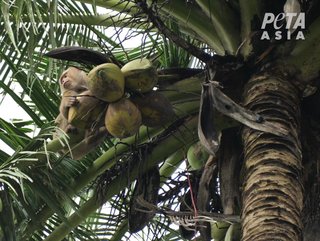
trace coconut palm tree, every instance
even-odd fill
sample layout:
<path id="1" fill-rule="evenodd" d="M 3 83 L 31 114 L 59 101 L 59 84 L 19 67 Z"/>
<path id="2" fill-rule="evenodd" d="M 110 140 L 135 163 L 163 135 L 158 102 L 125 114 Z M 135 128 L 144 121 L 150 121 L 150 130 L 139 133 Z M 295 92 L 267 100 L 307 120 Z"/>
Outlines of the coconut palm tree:
<path id="1" fill-rule="evenodd" d="M 272 2 L 264 1 L 183 0 L 167 1 L 138 0 L 108 1 L 1 1 L 0 29 L 3 34 L 0 38 L 0 82 L 3 98 L 11 97 L 26 114 L 28 118 L 7 120 L 4 112 L 0 120 L 1 139 L 9 148 L 0 151 L 1 161 L 0 219 L 2 240 L 179 240 L 183 239 L 224 240 L 317 240 L 319 221 L 319 140 L 318 136 L 320 115 L 315 105 L 319 99 L 318 82 L 320 64 L 318 43 L 319 3 L 315 0 L 301 2 L 294 0 Z M 133 136 L 120 140 L 111 136 L 80 160 L 73 160 L 64 150 L 68 149 L 68 136 L 64 134 L 52 139 L 52 134 L 61 131 L 54 125 L 61 94 L 57 80 L 67 66 L 75 66 L 86 71 L 103 62 L 112 62 L 121 67 L 130 60 L 148 57 L 158 69 L 158 83 L 155 90 L 168 98 L 176 114 L 169 122 L 152 128 L 144 126 Z M 205 157 L 202 166 L 198 155 L 195 161 L 201 168 L 194 168 L 193 156 L 197 141 Z M 126 45 L 134 39 L 139 43 L 133 47 Z"/>

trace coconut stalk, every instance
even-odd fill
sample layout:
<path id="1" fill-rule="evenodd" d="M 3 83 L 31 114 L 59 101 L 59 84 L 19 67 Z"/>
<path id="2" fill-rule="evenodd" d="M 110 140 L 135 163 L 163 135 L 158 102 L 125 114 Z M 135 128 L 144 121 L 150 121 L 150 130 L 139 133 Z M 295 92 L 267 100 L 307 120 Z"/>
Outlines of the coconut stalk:
<path id="1" fill-rule="evenodd" d="M 120 175 L 115 179 L 111 182 L 106 193 L 104 202 L 108 201 L 111 197 L 115 195 L 130 184 L 139 174 L 139 173 L 144 172 L 150 169 L 159 163 L 165 158 L 176 152 L 177 150 L 181 149 L 185 150 L 189 146 L 197 139 L 197 117 L 193 117 L 188 120 L 183 125 L 179 127 L 175 134 L 170 135 L 169 137 L 161 141 L 151 152 L 146 158 L 143 165 L 135 165 L 130 173 L 128 173 L 128 178 L 123 178 L 123 175 Z M 60 241 L 77 226 L 83 222 L 88 216 L 102 206 L 103 204 L 97 200 L 95 195 L 85 203 L 73 214 L 67 218 L 67 221 L 58 226 L 44 241 Z"/>
<path id="2" fill-rule="evenodd" d="M 162 183 L 175 172 L 181 163 L 186 157 L 186 155 L 187 149 L 181 149 L 169 156 L 161 167 L 159 171 L 160 173 L 160 182 Z"/>
<path id="3" fill-rule="evenodd" d="M 200 100 L 201 90 L 201 83 L 204 82 L 205 77 L 204 76 L 198 77 L 200 76 L 194 76 L 180 81 L 170 86 L 163 90 L 161 90 L 161 93 L 165 95 L 172 103 L 176 102 L 187 101 L 191 101 L 196 99 Z"/>
<path id="4" fill-rule="evenodd" d="M 242 196 L 243 200 L 242 221 L 243 241 L 254 240 L 258 241 L 267 240 L 283 240 L 300 241 L 302 236 L 301 229 L 302 231 L 301 215 L 303 204 L 303 189 L 301 177 L 302 173 L 302 165 L 301 161 L 302 157 L 299 137 L 300 129 L 300 92 L 292 83 L 293 78 L 285 77 L 280 75 L 274 76 L 277 72 L 274 68 L 255 76 L 247 83 L 244 95 L 244 105 L 257 113 L 263 114 L 268 122 L 276 124 L 287 130 L 289 134 L 287 137 L 281 137 L 245 127 L 243 131 L 242 136 L 244 147 L 244 163 L 245 173 Z"/>
<path id="5" fill-rule="evenodd" d="M 222 0 L 209 1 L 207 0 L 196 0 L 197 3 L 211 21 L 223 46 L 224 46 L 226 52 L 229 54 L 235 55 L 238 47 L 240 43 L 240 37 L 238 25 L 239 21 L 236 17 L 234 12 L 228 5 L 226 1 Z"/>
<path id="6" fill-rule="evenodd" d="M 198 6 L 194 4 L 186 5 L 186 2 L 183 0 L 174 0 L 176 1 L 171 1 L 161 5 L 161 11 L 166 15 L 168 14 L 177 19 L 182 26 L 192 30 L 196 36 L 204 41 L 211 47 L 215 50 L 218 55 L 224 55 L 225 51 L 220 39 L 219 38 L 215 29 L 211 22 L 210 18 L 205 15 Z M 150 0 L 146 1 L 150 4 L 153 2 Z"/>

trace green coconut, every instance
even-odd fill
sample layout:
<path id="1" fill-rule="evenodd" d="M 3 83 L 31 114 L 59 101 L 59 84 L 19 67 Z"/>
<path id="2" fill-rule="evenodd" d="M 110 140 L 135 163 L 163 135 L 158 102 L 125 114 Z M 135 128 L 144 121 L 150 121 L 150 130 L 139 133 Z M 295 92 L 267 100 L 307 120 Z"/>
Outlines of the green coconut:
<path id="1" fill-rule="evenodd" d="M 159 92 L 153 91 L 140 96 L 133 97 L 132 100 L 138 107 L 141 112 L 142 116 L 142 124 L 149 127 L 154 127 L 163 125 L 173 119 L 174 113 L 172 105 L 168 99 L 162 94 Z"/>
<path id="2" fill-rule="evenodd" d="M 152 64 L 151 61 L 145 58 L 141 58 L 143 59 L 137 59 L 129 62 L 122 67 L 121 70 L 125 78 L 125 87 L 130 90 L 141 93 L 145 93 L 151 91 L 156 84 L 157 84 L 158 78 L 157 72 L 155 68 Z"/>
<path id="3" fill-rule="evenodd" d="M 125 138 L 133 135 L 137 133 L 142 122 L 142 119 L 140 111 L 135 104 L 130 101 L 130 100 L 126 98 L 119 99 L 119 101 L 109 104 L 105 117 L 105 124 L 106 128 L 111 135 L 117 138 Z"/>
<path id="4" fill-rule="evenodd" d="M 222 221 L 220 222 L 210 222 L 211 230 L 211 238 L 215 240 L 216 241 L 223 241 L 229 228 L 231 224 L 227 222 Z"/>
<path id="5" fill-rule="evenodd" d="M 124 87 L 125 83 L 124 76 L 120 69 L 117 65 L 111 63 L 102 64 L 97 66 L 91 70 L 88 74 L 88 87 L 92 94 L 98 98 L 107 102 L 114 102 L 120 99 L 124 94 Z"/>
<path id="6" fill-rule="evenodd" d="M 204 147 L 202 146 L 200 142 L 197 142 L 189 147 L 187 154 L 187 159 L 192 169 L 197 170 L 202 168 L 205 164 L 209 157 L 209 155 L 206 151 Z"/>
<path id="7" fill-rule="evenodd" d="M 228 229 L 225 236 L 224 241 L 240 241 L 241 233 L 241 225 L 238 223 L 232 223 Z"/>

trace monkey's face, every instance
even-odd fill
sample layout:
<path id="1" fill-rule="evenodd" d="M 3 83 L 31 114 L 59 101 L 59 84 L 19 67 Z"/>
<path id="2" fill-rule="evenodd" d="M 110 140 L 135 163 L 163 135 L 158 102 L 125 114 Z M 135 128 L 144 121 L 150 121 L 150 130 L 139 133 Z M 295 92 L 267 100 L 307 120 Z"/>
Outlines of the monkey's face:
<path id="1" fill-rule="evenodd" d="M 85 72 L 81 70 L 74 67 L 70 67 L 65 71 L 64 71 L 59 80 L 62 90 L 67 90 L 82 91 L 87 89 L 87 84 L 86 82 L 87 76 Z"/>

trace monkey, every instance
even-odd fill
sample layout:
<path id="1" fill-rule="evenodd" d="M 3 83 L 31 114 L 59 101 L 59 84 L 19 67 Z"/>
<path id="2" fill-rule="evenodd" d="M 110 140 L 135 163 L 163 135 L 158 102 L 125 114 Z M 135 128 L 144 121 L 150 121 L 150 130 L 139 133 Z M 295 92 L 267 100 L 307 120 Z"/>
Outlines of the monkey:
<path id="1" fill-rule="evenodd" d="M 99 120 L 96 125 L 91 128 L 87 129 L 81 129 L 74 126 L 68 123 L 68 115 L 70 107 L 78 105 L 79 101 L 77 100 L 77 96 L 82 95 L 88 95 L 89 91 L 87 85 L 87 74 L 83 71 L 74 67 L 70 67 L 63 72 L 59 79 L 59 83 L 61 91 L 62 96 L 59 108 L 59 114 L 55 120 L 56 125 L 61 129 L 67 134 L 69 135 L 70 139 L 69 143 L 71 148 L 70 153 L 71 157 L 75 160 L 79 160 L 102 142 L 108 134 L 103 122 Z"/>
<path id="2" fill-rule="evenodd" d="M 67 120 L 68 116 L 69 107 L 77 105 L 77 103 L 76 96 L 81 93 L 87 90 L 88 90 L 87 84 L 86 81 L 87 76 L 85 72 L 74 67 L 70 67 L 65 71 L 63 72 L 59 79 L 59 82 L 62 95 L 62 98 L 59 109 L 60 112 Z"/>
<path id="3" fill-rule="evenodd" d="M 77 105 L 77 101 L 76 96 L 82 92 L 87 90 L 86 77 L 86 73 L 74 67 L 70 67 L 63 72 L 59 79 L 59 84 L 62 95 L 62 97 L 59 108 L 59 114 L 55 120 L 55 123 L 64 131 L 68 134 L 70 133 L 77 134 L 77 129 L 71 125 L 67 122 L 68 117 L 69 107 Z"/>

